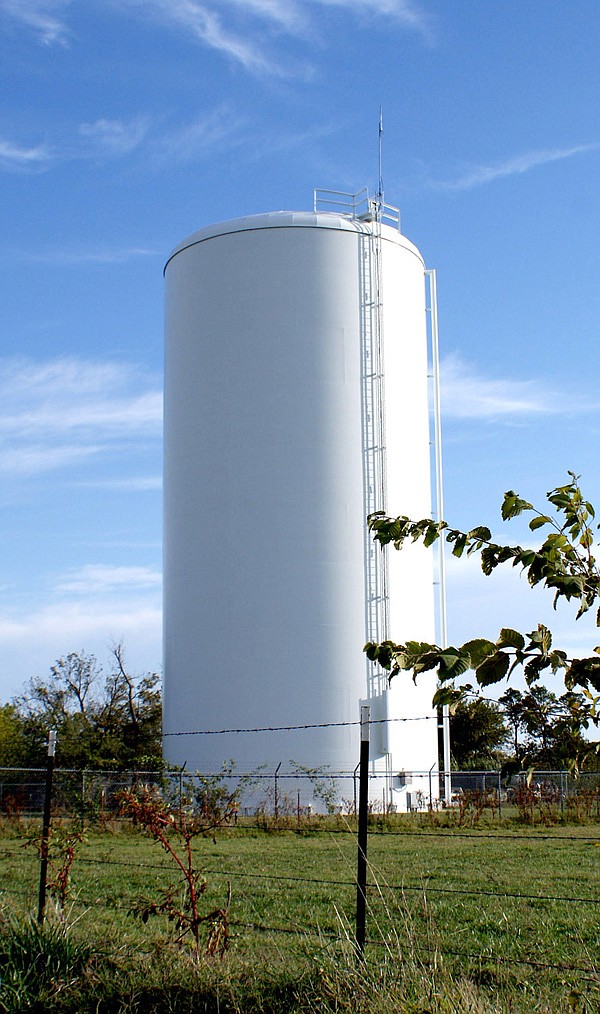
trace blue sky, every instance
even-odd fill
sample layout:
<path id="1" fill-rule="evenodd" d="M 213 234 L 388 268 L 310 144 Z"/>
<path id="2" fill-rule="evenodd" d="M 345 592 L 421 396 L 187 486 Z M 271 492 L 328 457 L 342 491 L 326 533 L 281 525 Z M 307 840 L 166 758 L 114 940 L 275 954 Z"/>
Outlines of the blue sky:
<path id="1" fill-rule="evenodd" d="M 355 191 L 376 184 L 378 107 L 384 109 L 384 177 L 387 201 L 401 206 L 403 229 L 438 274 L 447 518 L 459 525 L 496 524 L 501 493 L 511 487 L 537 502 L 572 469 L 581 473 L 590 498 L 600 502 L 596 449 L 600 416 L 598 389 L 600 92 L 598 3 L 508 0 L 500 4 L 406 0 L 0 0 L 0 265 L 2 338 L 0 365 L 0 700 L 18 691 L 27 676 L 46 673 L 56 656 L 83 649 L 106 659 L 111 643 L 123 639 L 132 670 L 160 668 L 162 266 L 169 252 L 184 236 L 210 222 L 270 210 L 311 208 L 313 186 Z M 495 634 L 501 622 L 524 627 L 552 617 L 543 598 L 507 576 L 485 582 L 469 564 L 449 567 L 450 637 L 456 641 L 476 633 Z M 587 651 L 597 641 L 589 624 L 574 629 L 568 610 L 555 618 L 562 645 Z M 522 526 L 513 525 L 507 535 L 526 539 Z"/>

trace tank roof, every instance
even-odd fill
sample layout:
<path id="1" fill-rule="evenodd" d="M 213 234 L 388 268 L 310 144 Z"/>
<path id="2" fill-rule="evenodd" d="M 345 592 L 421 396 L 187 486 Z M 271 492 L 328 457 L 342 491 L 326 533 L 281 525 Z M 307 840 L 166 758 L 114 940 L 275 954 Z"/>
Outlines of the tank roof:
<path id="1" fill-rule="evenodd" d="M 210 239 L 235 233 L 275 228 L 317 228 L 358 233 L 367 233 L 371 231 L 372 220 L 368 218 L 359 218 L 335 212 L 316 211 L 275 211 L 247 216 L 206 226 L 188 236 L 173 249 L 165 265 L 165 270 L 172 258 L 185 249 Z M 395 229 L 388 225 L 382 223 L 381 228 L 383 238 L 397 242 L 411 250 L 422 260 L 421 254 L 414 245 Z"/>

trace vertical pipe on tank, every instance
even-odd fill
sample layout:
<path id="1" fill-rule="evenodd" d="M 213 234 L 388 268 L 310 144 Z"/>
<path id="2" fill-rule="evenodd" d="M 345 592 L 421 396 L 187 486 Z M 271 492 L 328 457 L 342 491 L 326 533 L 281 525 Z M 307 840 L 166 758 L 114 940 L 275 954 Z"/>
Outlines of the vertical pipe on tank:
<path id="1" fill-rule="evenodd" d="M 428 268 L 425 273 L 429 283 L 429 306 L 431 318 L 432 374 L 433 400 L 436 513 L 438 522 L 444 519 L 442 446 L 441 423 L 440 375 L 439 366 L 439 340 L 437 306 L 436 271 Z M 447 645 L 446 582 L 444 542 L 442 538 L 438 542 L 438 574 L 439 578 L 438 595 L 438 636 L 441 646 Z M 448 805 L 451 798 L 451 753 L 449 711 L 449 705 L 444 705 L 442 712 L 444 782 L 444 797 Z"/>

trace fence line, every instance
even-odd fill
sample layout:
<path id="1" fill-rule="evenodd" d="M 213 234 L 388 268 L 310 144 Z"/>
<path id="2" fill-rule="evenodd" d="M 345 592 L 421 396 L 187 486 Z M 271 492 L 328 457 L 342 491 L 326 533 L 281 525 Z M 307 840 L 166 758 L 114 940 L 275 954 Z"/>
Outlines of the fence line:
<path id="1" fill-rule="evenodd" d="M 477 961 L 491 961 L 496 963 L 509 965 L 518 964 L 544 969 L 563 971 L 577 971 L 597 976 L 600 966 L 581 966 L 572 964 L 538 961 L 534 959 L 485 953 L 476 953 L 454 950 L 444 947 L 429 949 L 411 941 L 411 947 L 414 952 L 419 952 L 465 958 Z M 249 923 L 231 919 L 230 925 L 267 933 L 277 933 L 301 937 L 312 935 L 339 943 L 340 935 L 310 927 L 275 927 L 253 922 Z M 69 904 L 91 908 L 99 906 L 110 911 L 115 910 L 116 906 L 108 904 L 96 898 L 92 900 L 76 897 L 69 900 Z M 0 891 L 0 895 L 7 894 L 14 896 L 33 898 L 34 890 L 29 891 L 11 888 Z M 515 895 L 506 896 L 533 900 L 555 900 L 574 901 L 591 899 L 546 898 L 542 899 L 537 896 Z M 367 942 L 370 946 L 389 947 L 389 942 L 376 938 L 368 938 Z M 355 887 L 355 881 L 337 882 L 325 881 L 323 883 L 339 884 Z M 423 886 L 413 888 L 423 892 Z M 310 882 L 302 879 L 298 878 L 302 882 Z M 475 892 L 456 892 L 460 893 L 477 893 Z M 493 895 L 501 898 L 505 895 Z M 275 880 L 282 879 L 275 876 Z M 487 894 L 491 892 L 481 892 Z"/>
<path id="2" fill-rule="evenodd" d="M 581 897 L 560 895 L 544 895 L 505 891 L 495 891 L 483 889 L 447 888 L 433 886 L 427 883 L 414 884 L 394 884 L 386 882 L 385 886 L 387 890 L 401 892 L 420 892 L 432 894 L 446 894 L 518 899 L 532 901 L 580 903 L 595 905 L 600 904 L 600 898 Z M 356 887 L 356 880 L 337 880 L 287 875 L 248 873 L 232 870 L 203 868 L 201 872 L 208 875 L 275 883 L 293 883 L 340 887 Z M 167 864 L 135 863 L 123 860 L 93 858 L 78 856 L 77 863 L 91 865 L 111 865 L 129 869 L 152 870 L 163 872 L 172 871 L 172 866 Z M 378 888 L 377 882 L 367 881 L 367 888 Z M 21 858 L 19 852 L 2 853 Z M 31 853 L 31 859 L 37 860 Z"/>
<path id="3" fill-rule="evenodd" d="M 115 817 L 119 806 L 119 792 L 142 783 L 156 785 L 181 801 L 190 794 L 195 795 L 197 805 L 218 789 L 236 796 L 235 810 L 240 817 L 293 817 L 299 822 L 313 811 L 355 815 L 358 807 L 358 780 L 356 771 L 332 771 L 324 768 L 293 768 L 239 772 L 232 768 L 215 772 L 195 773 L 128 770 L 122 771 L 54 769 L 54 815 L 78 816 L 82 821 Z M 576 780 L 566 771 L 521 772 L 504 781 L 500 771 L 451 771 L 452 799 L 442 800 L 446 772 L 437 770 L 399 772 L 391 788 L 384 773 L 369 773 L 371 814 L 393 814 L 397 805 L 419 813 L 436 810 L 462 814 L 461 825 L 472 824 L 470 818 L 477 809 L 502 812 L 504 806 L 514 803 L 531 810 L 575 809 L 579 816 L 600 818 L 600 772 L 582 772 Z M 8 816 L 31 815 L 42 812 L 46 771 L 41 768 L 0 768 L 0 812 Z"/>
<path id="4" fill-rule="evenodd" d="M 248 774 L 230 771 L 193 775 L 176 772 L 122 772 L 62 770 L 56 769 L 56 811 L 83 821 L 91 816 L 110 819 L 116 815 L 119 790 L 149 783 L 163 788 L 176 807 L 187 809 L 194 794 L 196 808 L 201 815 L 211 790 L 215 788 L 235 794 L 241 784 L 248 790 Z M 281 773 L 277 770 L 252 773 L 256 801 L 256 785 L 262 790 L 260 808 L 253 812 L 259 823 L 248 823 L 245 817 L 226 826 L 235 834 L 259 830 L 267 832 L 279 828 L 275 798 L 275 819 L 273 823 L 268 793 L 274 778 L 279 791 L 280 816 L 284 822 L 297 814 L 298 824 L 310 833 L 350 835 L 356 841 L 356 832 L 350 826 L 327 828 L 321 818 L 312 819 L 310 808 L 301 810 L 300 789 L 297 790 L 297 802 L 285 816 L 282 812 L 286 779 L 294 786 L 311 786 L 313 791 L 324 791 L 324 781 L 338 787 L 351 784 L 356 791 L 355 773 L 302 769 Z M 514 781 L 514 789 L 528 793 L 529 806 L 562 807 L 576 805 L 578 798 L 600 815 L 600 772 L 586 773 L 576 782 L 563 772 L 535 772 L 530 780 L 523 771 Z M 436 886 L 428 882 L 426 873 L 419 883 L 384 883 L 384 889 L 394 893 L 459 898 L 493 899 L 529 903 L 598 906 L 600 899 L 566 894 L 534 894 L 517 891 L 462 885 L 460 875 L 456 886 Z M 369 827 L 369 834 L 380 837 L 462 838 L 513 841 L 525 839 L 533 845 L 552 842 L 600 842 L 597 835 L 549 834 L 532 835 L 472 830 L 394 828 L 395 814 L 384 809 L 373 811 L 371 823 L 390 821 L 391 827 Z M 471 771 L 451 773 L 455 786 L 459 784 L 462 795 L 455 808 L 447 807 L 447 814 L 464 817 L 469 805 L 490 809 L 494 820 L 499 810 L 500 792 L 500 772 Z M 0 769 L 0 804 L 10 815 L 11 791 L 17 817 L 19 801 L 24 804 L 24 812 L 40 813 L 45 769 Z M 207 868 L 199 872 L 212 877 L 271 884 L 276 898 L 293 884 L 344 892 L 356 888 L 355 880 Z M 170 877 L 172 868 L 168 863 L 140 863 L 111 857 L 97 858 L 77 855 L 76 864 L 155 871 Z M 513 964 L 528 964 L 534 967 L 596 974 L 594 968 L 583 968 L 577 965 L 543 963 L 528 959 L 481 954 L 468 956 L 473 960 Z M 121 892 L 112 905 L 97 898 L 91 902 L 75 895 L 67 903 L 87 908 L 97 906 L 114 911 L 135 903 Z M 271 928 L 271 932 L 289 932 L 297 936 L 316 935 L 322 939 L 327 935 L 308 926 L 289 930 Z M 31 899 L 34 889 L 30 891 L 7 889 L 0 894 Z M 15 858 L 24 856 L 20 851 L 0 848 L 0 854 Z M 369 890 L 381 893 L 380 886 L 371 879 L 366 880 Z M 241 900 L 252 890 L 240 884 L 238 888 Z M 469 955 L 439 949 L 435 953 L 466 957 Z M 431 796 L 428 812 L 431 819 L 437 819 Z M 442 778 L 444 773 L 435 771 L 434 778 Z M 592 915 L 581 913 L 582 921 Z M 311 818 L 301 824 L 301 816 Z M 591 788 L 580 790 L 583 783 Z M 33 850 L 28 855 L 35 861 Z M 339 941 L 339 934 L 330 938 Z"/>

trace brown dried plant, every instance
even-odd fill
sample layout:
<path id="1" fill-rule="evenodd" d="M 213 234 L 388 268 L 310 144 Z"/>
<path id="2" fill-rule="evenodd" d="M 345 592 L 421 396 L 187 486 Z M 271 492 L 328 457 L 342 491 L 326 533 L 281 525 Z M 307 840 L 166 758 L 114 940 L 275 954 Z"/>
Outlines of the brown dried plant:
<path id="1" fill-rule="evenodd" d="M 66 906 L 71 896 L 71 874 L 77 851 L 78 846 L 85 841 L 85 832 L 68 829 L 60 825 L 51 826 L 48 841 L 44 842 L 42 835 L 36 835 L 27 839 L 24 847 L 33 846 L 41 860 L 45 851 L 47 856 L 49 875 L 47 879 L 47 889 L 55 904 L 59 918 L 64 919 Z"/>
<path id="2" fill-rule="evenodd" d="M 184 797 L 175 805 L 163 797 L 156 786 L 141 785 L 124 791 L 120 797 L 121 814 L 132 817 L 134 824 L 155 840 L 172 861 L 179 875 L 178 883 L 170 885 L 162 891 L 159 901 L 143 901 L 133 906 L 131 911 L 146 923 L 151 916 L 165 914 L 170 922 L 174 923 L 177 934 L 175 942 L 179 944 L 187 937 L 191 937 L 194 955 L 198 960 L 201 954 L 200 935 L 202 926 L 208 926 L 208 937 L 204 952 L 208 956 L 223 956 L 229 945 L 229 916 L 231 891 L 229 883 L 226 906 L 202 915 L 200 909 L 200 899 L 207 889 L 206 879 L 196 867 L 192 848 L 194 838 L 212 832 L 229 818 L 228 808 L 221 811 L 214 809 L 208 815 L 205 808 L 197 809 Z"/>

